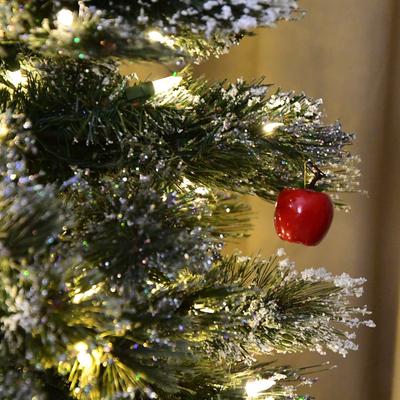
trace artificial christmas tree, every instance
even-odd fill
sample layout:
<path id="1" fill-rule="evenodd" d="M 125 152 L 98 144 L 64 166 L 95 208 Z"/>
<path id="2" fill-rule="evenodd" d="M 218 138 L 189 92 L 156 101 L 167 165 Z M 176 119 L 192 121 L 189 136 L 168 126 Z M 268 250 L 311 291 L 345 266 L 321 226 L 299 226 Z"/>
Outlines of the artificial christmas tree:
<path id="1" fill-rule="evenodd" d="M 364 280 L 332 275 L 321 269 L 297 272 L 281 252 L 267 260 L 221 253 L 225 241 L 245 235 L 249 228 L 249 211 L 239 195 L 252 194 L 274 203 L 279 193 L 293 187 L 304 190 L 304 166 L 314 165 L 325 174 L 314 189 L 321 192 L 330 192 L 337 207 L 344 207 L 336 194 L 357 189 L 357 159 L 345 149 L 354 139 L 337 124 L 327 125 L 321 121 L 320 102 L 300 95 L 277 92 L 271 95 L 263 82 L 209 83 L 193 77 L 186 64 L 226 51 L 251 29 L 298 16 L 295 0 L 139 1 L 19 1 L 0 1 L 1 106 L 0 221 L 1 258 L 0 281 L 0 399 L 247 399 L 305 399 L 300 386 L 311 383 L 310 373 L 316 368 L 281 366 L 276 360 L 278 354 L 329 349 L 344 355 L 355 348 L 353 328 L 374 323 L 366 319 L 367 309 L 349 305 L 352 297 L 360 297 Z M 171 76 L 149 83 L 119 74 L 120 60 L 159 61 L 178 70 Z M 260 354 L 272 361 L 259 361 Z"/>

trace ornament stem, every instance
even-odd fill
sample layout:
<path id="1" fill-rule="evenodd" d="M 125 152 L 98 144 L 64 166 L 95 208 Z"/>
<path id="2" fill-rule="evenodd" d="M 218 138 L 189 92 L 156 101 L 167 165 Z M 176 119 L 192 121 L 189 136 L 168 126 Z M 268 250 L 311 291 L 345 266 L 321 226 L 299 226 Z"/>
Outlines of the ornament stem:
<path id="1" fill-rule="evenodd" d="M 308 188 L 309 189 L 314 190 L 317 182 L 327 175 L 321 171 L 312 161 L 309 160 L 304 163 L 304 188 Z M 308 185 L 307 182 L 307 167 L 308 167 L 313 171 L 314 175 L 313 179 L 312 180 Z"/>

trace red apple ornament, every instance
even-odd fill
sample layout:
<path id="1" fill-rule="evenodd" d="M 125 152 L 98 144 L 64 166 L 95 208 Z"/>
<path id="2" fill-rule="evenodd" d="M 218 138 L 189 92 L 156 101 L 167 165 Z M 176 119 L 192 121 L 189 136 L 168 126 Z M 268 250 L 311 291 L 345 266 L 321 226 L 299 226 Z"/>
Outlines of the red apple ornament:
<path id="1" fill-rule="evenodd" d="M 276 202 L 275 215 L 274 219 L 276 232 L 280 238 L 286 241 L 303 244 L 309 246 L 317 245 L 324 237 L 328 231 L 332 221 L 334 208 L 331 199 L 327 194 L 308 189 L 299 189 L 289 188 L 281 191 Z"/>

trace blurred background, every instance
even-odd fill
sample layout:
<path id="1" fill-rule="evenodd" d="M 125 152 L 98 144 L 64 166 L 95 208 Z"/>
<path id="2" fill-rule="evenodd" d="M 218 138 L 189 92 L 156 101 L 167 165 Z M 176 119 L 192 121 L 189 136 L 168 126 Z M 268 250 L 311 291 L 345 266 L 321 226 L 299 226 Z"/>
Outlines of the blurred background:
<path id="1" fill-rule="evenodd" d="M 309 390 L 320 400 L 400 400 L 400 298 L 399 294 L 400 268 L 400 0 L 300 0 L 300 7 L 308 11 L 305 18 L 297 22 L 281 23 L 274 29 L 265 29 L 244 40 L 226 56 L 206 62 L 196 68 L 196 73 L 203 74 L 210 80 L 222 79 L 235 80 L 240 77 L 250 80 L 265 75 L 266 81 L 286 90 L 304 91 L 309 96 L 323 99 L 327 121 L 340 120 L 346 131 L 357 132 L 357 140 L 353 150 L 362 156 L 362 187 L 369 195 L 350 195 L 345 198 L 352 208 L 351 213 L 337 212 L 330 232 L 321 245 L 309 248 L 280 241 L 275 234 L 273 224 L 273 206 L 255 198 L 248 199 L 255 211 L 253 235 L 238 246 L 247 255 L 259 252 L 267 256 L 275 252 L 278 247 L 284 247 L 289 257 L 294 260 L 299 268 L 324 266 L 333 273 L 346 272 L 353 276 L 365 276 L 368 280 L 366 292 L 360 304 L 368 304 L 377 325 L 375 329 L 361 329 L 359 335 L 360 350 L 349 355 L 346 360 L 329 353 L 327 358 L 339 368 L 321 374 L 319 383 Z M 281 357 L 280 362 L 292 362 L 300 366 L 315 364 L 325 359 L 313 353 L 296 357 Z M 152 71 L 151 78 L 167 76 L 163 68 Z"/>

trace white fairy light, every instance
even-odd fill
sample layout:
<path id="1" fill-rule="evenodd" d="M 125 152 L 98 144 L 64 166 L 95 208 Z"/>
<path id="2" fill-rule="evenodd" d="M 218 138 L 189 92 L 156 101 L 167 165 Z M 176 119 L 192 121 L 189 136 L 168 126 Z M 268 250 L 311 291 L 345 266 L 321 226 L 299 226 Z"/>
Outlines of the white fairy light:
<path id="1" fill-rule="evenodd" d="M 284 125 L 283 123 L 273 122 L 266 122 L 263 126 L 263 132 L 267 135 L 271 135 L 280 127 Z"/>
<path id="2" fill-rule="evenodd" d="M 89 348 L 87 344 L 86 343 L 81 341 L 82 342 L 79 342 L 74 345 L 74 349 L 79 353 L 87 353 L 88 348 Z"/>
<path id="3" fill-rule="evenodd" d="M 6 74 L 6 79 L 16 87 L 22 85 L 23 85 L 27 82 L 27 78 L 22 74 L 21 70 L 17 70 L 15 71 L 7 71 Z"/>
<path id="4" fill-rule="evenodd" d="M 92 366 L 93 362 L 92 356 L 88 352 L 88 345 L 84 342 L 79 342 L 74 345 L 74 348 L 77 352 L 77 359 L 81 367 L 85 368 L 89 368 Z"/>
<path id="5" fill-rule="evenodd" d="M 276 381 L 272 378 L 268 378 L 270 379 L 261 379 L 247 382 L 246 386 L 245 387 L 246 393 L 249 398 L 253 398 L 258 396 L 259 394 L 275 385 Z"/>
<path id="6" fill-rule="evenodd" d="M 64 28 L 64 29 L 73 27 L 72 26 L 74 21 L 74 14 L 71 10 L 63 8 L 58 12 L 56 16 L 57 18 L 57 23 L 60 28 Z"/>
<path id="7" fill-rule="evenodd" d="M 174 44 L 174 40 L 164 35 L 160 32 L 155 30 L 152 30 L 147 34 L 150 41 L 168 45 L 169 46 L 173 46 Z"/>
<path id="8" fill-rule="evenodd" d="M 90 299 L 91 297 L 99 292 L 101 288 L 101 285 L 95 285 L 90 289 L 84 292 L 80 292 L 75 294 L 72 299 L 72 301 L 74 304 L 78 304 L 82 302 L 83 301 Z"/>
<path id="9" fill-rule="evenodd" d="M 163 36 L 159 31 L 150 31 L 148 34 L 149 39 L 154 42 L 163 42 L 164 38 L 164 34 Z"/>
<path id="10" fill-rule="evenodd" d="M 171 76 L 169 77 L 160 79 L 152 82 L 154 88 L 155 94 L 164 94 L 179 86 L 182 80 L 182 77 L 176 76 Z"/>

